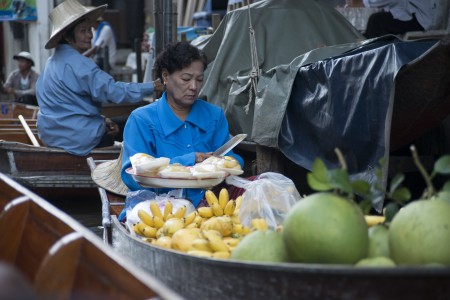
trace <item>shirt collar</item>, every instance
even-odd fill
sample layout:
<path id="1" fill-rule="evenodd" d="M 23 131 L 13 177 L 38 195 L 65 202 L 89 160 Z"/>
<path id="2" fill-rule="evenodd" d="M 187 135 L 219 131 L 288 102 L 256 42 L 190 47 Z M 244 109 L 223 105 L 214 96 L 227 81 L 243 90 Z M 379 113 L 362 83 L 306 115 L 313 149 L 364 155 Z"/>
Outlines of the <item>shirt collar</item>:
<path id="1" fill-rule="evenodd" d="M 163 131 L 166 137 L 171 134 L 182 126 L 183 126 L 185 122 L 181 121 L 173 112 L 167 102 L 166 94 L 165 92 L 158 101 L 158 118 L 164 121 Z M 201 111 L 201 107 L 198 102 L 204 100 L 197 99 L 194 103 L 186 121 L 186 123 L 189 123 L 203 131 L 206 131 L 207 116 L 202 115 Z"/>

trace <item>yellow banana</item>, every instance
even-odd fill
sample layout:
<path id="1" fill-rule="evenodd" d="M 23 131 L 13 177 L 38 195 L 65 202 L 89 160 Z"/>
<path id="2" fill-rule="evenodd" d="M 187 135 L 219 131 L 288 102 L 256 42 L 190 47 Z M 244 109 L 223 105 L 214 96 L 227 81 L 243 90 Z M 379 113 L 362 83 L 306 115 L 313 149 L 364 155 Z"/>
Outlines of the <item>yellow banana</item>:
<path id="1" fill-rule="evenodd" d="M 236 209 L 233 214 L 230 216 L 233 223 L 236 224 L 240 224 L 240 220 L 238 214 L 236 213 Z"/>
<path id="2" fill-rule="evenodd" d="M 211 207 L 202 207 L 197 209 L 199 216 L 200 216 L 204 218 L 209 218 L 213 216 L 213 212 Z"/>
<path id="3" fill-rule="evenodd" d="M 185 228 L 199 228 L 200 226 L 198 223 L 194 222 L 191 223 L 187 225 L 185 225 Z"/>
<path id="4" fill-rule="evenodd" d="M 191 245 L 192 250 L 200 250 L 204 251 L 213 252 L 212 248 L 210 246 L 209 241 L 205 240 L 207 239 L 200 238 L 196 238 L 198 239 L 194 239 Z"/>
<path id="5" fill-rule="evenodd" d="M 370 227 L 379 224 L 383 223 L 385 221 L 385 217 L 383 216 L 369 215 L 365 215 L 365 220 L 367 224 Z"/>
<path id="6" fill-rule="evenodd" d="M 215 215 L 213 216 L 222 216 L 224 213 L 223 208 L 217 203 L 216 203 L 211 206 L 213 214 Z"/>
<path id="7" fill-rule="evenodd" d="M 237 244 L 241 241 L 237 238 L 229 237 L 224 237 L 223 240 L 227 245 L 232 247 L 237 246 Z"/>
<path id="8" fill-rule="evenodd" d="M 162 228 L 163 228 L 163 234 L 166 236 L 171 236 L 177 231 L 185 227 L 183 219 L 177 218 L 171 218 L 165 222 Z"/>
<path id="9" fill-rule="evenodd" d="M 276 231 L 279 233 L 282 233 L 284 228 L 283 225 L 279 225 L 276 227 Z"/>
<path id="10" fill-rule="evenodd" d="M 203 235 L 204 235 L 207 241 L 209 241 L 209 243 L 210 247 L 215 251 L 213 252 L 222 251 L 228 251 L 228 248 L 226 244 L 222 239 L 222 238 L 215 233 L 211 230 L 207 230 L 203 231 Z"/>
<path id="11" fill-rule="evenodd" d="M 229 194 L 227 189 L 226 188 L 222 188 L 219 194 L 219 198 L 218 200 L 219 204 L 222 209 L 226 209 L 225 208 L 227 204 L 230 199 L 229 198 Z"/>
<path id="12" fill-rule="evenodd" d="M 242 234 L 240 235 L 242 235 L 244 231 L 244 226 L 241 224 L 239 224 L 233 223 L 232 233 Z"/>
<path id="13" fill-rule="evenodd" d="M 173 207 L 173 203 L 170 201 L 166 201 L 166 203 L 164 209 L 163 219 L 165 222 L 168 218 L 169 214 L 172 214 Z"/>
<path id="14" fill-rule="evenodd" d="M 190 213 L 184 218 L 185 227 L 186 226 L 192 223 L 195 219 L 197 215 L 197 213 L 198 212 L 194 211 Z"/>
<path id="15" fill-rule="evenodd" d="M 149 226 L 142 222 L 138 222 L 136 226 L 140 235 L 144 236 L 144 230 L 146 227 L 150 227 Z"/>
<path id="16" fill-rule="evenodd" d="M 187 254 L 195 256 L 204 257 L 212 257 L 212 252 L 200 250 L 189 250 L 187 253 Z"/>
<path id="17" fill-rule="evenodd" d="M 209 205 L 210 206 L 211 206 L 216 203 L 218 204 L 219 203 L 218 199 L 214 193 L 210 190 L 207 190 L 205 193 L 205 197 Z"/>
<path id="18" fill-rule="evenodd" d="M 254 218 L 256 219 L 252 219 L 251 224 L 252 224 L 252 228 L 258 230 L 266 230 L 268 229 L 268 225 L 265 219 L 261 218 Z"/>
<path id="19" fill-rule="evenodd" d="M 175 211 L 174 216 L 176 218 L 183 218 L 185 215 L 187 209 L 186 205 L 184 205 L 180 207 Z"/>
<path id="20" fill-rule="evenodd" d="M 161 220 L 165 220 L 164 219 L 163 215 L 159 207 L 155 201 L 151 201 L 150 204 L 150 209 L 152 213 L 153 216 L 156 217 L 160 218 Z"/>
<path id="21" fill-rule="evenodd" d="M 236 209 L 240 209 L 242 202 L 242 196 L 239 196 L 235 199 L 236 203 Z"/>
<path id="22" fill-rule="evenodd" d="M 229 251 L 217 251 L 213 253 L 212 252 L 212 256 L 213 258 L 226 259 L 230 258 L 231 254 L 231 252 Z"/>
<path id="23" fill-rule="evenodd" d="M 241 234 L 245 236 L 246 235 L 247 235 L 251 232 L 251 228 L 246 226 L 243 226 L 242 231 L 242 233 Z"/>
<path id="24" fill-rule="evenodd" d="M 148 238 L 156 238 L 156 234 L 157 230 L 155 227 L 148 226 L 144 228 L 143 231 L 144 236 L 146 236 Z"/>
<path id="25" fill-rule="evenodd" d="M 238 166 L 238 161 L 234 158 L 230 156 L 224 156 L 223 167 L 226 168 L 234 168 Z"/>
<path id="26" fill-rule="evenodd" d="M 174 217 L 175 216 L 171 213 L 170 212 L 167 216 L 165 221 L 166 221 Z"/>
<path id="27" fill-rule="evenodd" d="M 155 216 L 154 215 L 153 220 L 154 226 L 158 229 L 163 227 L 164 223 L 163 219 L 159 217 Z"/>
<path id="28" fill-rule="evenodd" d="M 151 215 L 146 212 L 145 210 L 139 209 L 138 212 L 138 216 L 142 222 L 149 226 L 154 226 L 153 220 Z"/>
<path id="29" fill-rule="evenodd" d="M 233 200 L 229 200 L 224 209 L 224 214 L 230 216 L 233 214 L 236 206 L 236 202 Z"/>
<path id="30" fill-rule="evenodd" d="M 133 231 L 137 234 L 139 235 L 143 235 L 143 234 L 140 230 L 138 226 L 139 223 L 135 223 L 137 224 L 133 224 L 132 227 Z"/>
<path id="31" fill-rule="evenodd" d="M 167 236 L 164 236 L 160 237 L 152 243 L 154 244 L 164 248 L 171 249 L 172 247 L 172 238 Z"/>

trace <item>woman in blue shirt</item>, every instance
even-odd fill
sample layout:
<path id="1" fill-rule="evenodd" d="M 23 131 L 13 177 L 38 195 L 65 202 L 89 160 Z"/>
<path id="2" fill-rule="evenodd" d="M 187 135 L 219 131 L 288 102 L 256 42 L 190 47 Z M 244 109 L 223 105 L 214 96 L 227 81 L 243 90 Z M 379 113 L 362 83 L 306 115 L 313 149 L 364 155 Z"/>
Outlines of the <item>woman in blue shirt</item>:
<path id="1" fill-rule="evenodd" d="M 201 99 L 197 98 L 204 79 L 204 71 L 207 65 L 207 60 L 204 53 L 187 42 L 179 42 L 169 46 L 160 53 L 155 62 L 156 75 L 163 81 L 166 89 L 161 98 L 156 102 L 137 109 L 131 113 L 125 126 L 122 165 L 122 181 L 132 190 L 142 189 L 125 170 L 131 166 L 130 157 L 137 153 L 146 153 L 156 157 L 167 157 L 171 159 L 170 164 L 179 163 L 186 166 L 191 166 L 202 161 L 211 156 L 212 152 L 230 139 L 227 120 L 222 109 Z M 196 207 L 204 196 L 204 189 L 187 189 L 185 196 Z M 243 167 L 243 159 L 231 151 L 227 155 L 235 157 Z"/>
<path id="2" fill-rule="evenodd" d="M 118 133 L 118 126 L 101 115 L 102 103 L 140 102 L 145 96 L 152 94 L 154 90 L 163 87 L 159 80 L 152 83 L 133 83 L 117 82 L 107 73 L 103 71 L 90 59 L 81 54 L 91 47 L 92 33 L 92 25 L 105 10 L 107 5 L 89 8 L 83 6 L 75 0 L 66 0 L 51 11 L 49 16 L 53 24 L 52 35 L 45 45 L 46 49 L 56 48 L 54 55 L 49 58 L 37 81 L 37 98 L 40 108 L 37 122 L 37 126 L 40 138 L 46 146 L 61 148 L 72 154 L 84 156 L 90 153 L 93 148 L 108 146 L 114 144 L 114 135 Z"/>

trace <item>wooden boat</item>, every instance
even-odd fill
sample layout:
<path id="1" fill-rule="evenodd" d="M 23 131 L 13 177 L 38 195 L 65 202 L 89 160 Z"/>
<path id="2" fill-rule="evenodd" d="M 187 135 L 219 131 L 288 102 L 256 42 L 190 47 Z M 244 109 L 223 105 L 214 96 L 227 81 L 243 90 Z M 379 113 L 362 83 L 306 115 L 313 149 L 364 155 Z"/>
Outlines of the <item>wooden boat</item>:
<path id="1" fill-rule="evenodd" d="M 86 163 L 86 157 L 78 156 L 70 154 L 61 149 L 45 147 L 38 147 L 19 142 L 4 141 L 0 141 L 0 172 L 7 174 L 17 181 L 45 198 L 64 197 L 74 196 L 75 197 L 94 197 L 98 198 L 98 194 L 95 183 L 91 180 L 90 170 Z M 118 158 L 120 151 L 120 147 L 109 147 L 94 149 L 89 155 L 99 160 L 108 160 Z"/>
<path id="2" fill-rule="evenodd" d="M 39 108 L 38 106 L 24 104 L 20 103 L 12 102 L 0 102 L 0 119 L 11 118 L 16 118 L 20 115 L 27 119 L 36 119 L 38 114 Z"/>
<path id="3" fill-rule="evenodd" d="M 145 270 L 155 276 L 188 299 L 346 299 L 447 299 L 450 294 L 450 267 L 404 267 L 384 268 L 354 267 L 350 265 L 336 265 L 285 263 L 278 264 L 262 263 L 252 263 L 240 261 L 197 257 L 155 246 L 132 236 L 118 220 L 117 216 L 124 206 L 125 198 L 98 187 L 102 203 L 102 213 L 104 229 L 104 241 L 110 244 L 120 254 L 137 263 Z M 88 157 L 89 167 L 94 170 L 98 162 Z M 149 259 L 142 260 L 141 256 Z"/>
<path id="4" fill-rule="evenodd" d="M 103 104 L 102 107 L 102 114 L 107 117 L 111 118 L 112 117 L 120 117 L 127 116 L 135 109 L 148 104 L 151 102 L 147 101 L 139 101 L 141 102 L 133 103 L 123 103 L 117 104 L 113 103 Z"/>
<path id="5" fill-rule="evenodd" d="M 39 299 L 147 299 L 151 298 L 164 299 L 183 299 L 175 293 L 154 277 L 135 266 L 128 260 L 120 256 L 93 233 L 69 216 L 5 175 L 0 173 L 0 210 L 0 260 L 9 264 L 22 273 L 29 282 Z"/>

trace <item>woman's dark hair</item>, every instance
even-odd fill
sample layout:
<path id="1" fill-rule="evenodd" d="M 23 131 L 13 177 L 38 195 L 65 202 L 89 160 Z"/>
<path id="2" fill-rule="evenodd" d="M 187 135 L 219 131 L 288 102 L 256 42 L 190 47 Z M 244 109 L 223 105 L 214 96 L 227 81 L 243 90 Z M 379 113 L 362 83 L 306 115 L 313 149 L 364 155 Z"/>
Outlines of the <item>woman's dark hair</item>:
<path id="1" fill-rule="evenodd" d="M 168 45 L 163 51 L 159 53 L 156 59 L 154 66 L 156 73 L 156 77 L 163 81 L 162 75 L 162 71 L 165 69 L 171 74 L 186 67 L 190 66 L 192 62 L 197 61 L 201 61 L 203 64 L 203 70 L 205 70 L 207 66 L 207 58 L 204 52 L 192 45 L 188 42 L 179 42 L 172 44 Z"/>
<path id="2" fill-rule="evenodd" d="M 58 43 L 61 44 L 68 44 L 67 38 L 74 41 L 75 39 L 75 27 L 86 20 L 86 18 L 83 18 L 73 24 L 62 33 L 62 37 Z"/>

